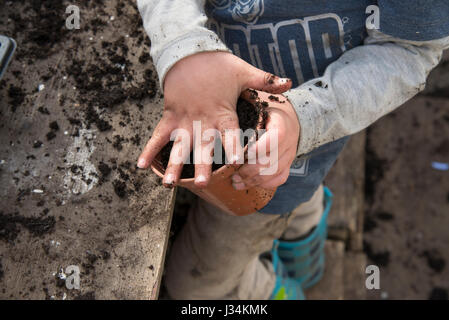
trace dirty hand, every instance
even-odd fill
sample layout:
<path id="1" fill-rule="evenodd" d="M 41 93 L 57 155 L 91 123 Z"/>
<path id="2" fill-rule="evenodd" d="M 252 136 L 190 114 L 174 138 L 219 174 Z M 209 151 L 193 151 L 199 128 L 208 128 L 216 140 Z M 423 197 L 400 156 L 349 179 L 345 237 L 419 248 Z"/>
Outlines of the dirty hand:
<path id="1" fill-rule="evenodd" d="M 179 151 L 183 148 L 190 148 L 186 154 L 189 155 L 193 141 L 193 121 L 201 121 L 201 132 L 210 129 L 216 129 L 221 133 L 227 159 L 231 163 L 237 163 L 243 156 L 243 151 L 239 143 L 235 144 L 236 150 L 226 146 L 224 135 L 225 129 L 238 129 L 239 125 L 236 111 L 236 103 L 242 91 L 251 88 L 273 93 L 282 93 L 291 88 L 291 79 L 281 79 L 254 67 L 231 53 L 223 52 L 202 52 L 182 59 L 175 64 L 166 75 L 164 83 L 164 106 L 163 115 L 138 160 L 138 168 L 148 168 L 158 153 L 170 140 L 172 132 L 176 129 L 183 129 L 190 133 L 190 144 L 186 143 L 185 139 L 181 139 L 180 134 L 176 134 L 169 162 L 163 180 L 164 185 L 170 187 L 177 183 L 181 175 L 183 164 L 172 160 L 179 159 Z M 205 187 L 210 180 L 211 172 L 212 155 L 205 146 L 204 148 L 196 148 L 194 158 L 202 161 L 195 160 L 195 184 L 199 187 Z M 207 146 L 211 141 L 201 141 L 201 145 Z M 197 149 L 203 149 L 203 154 L 198 153 Z"/>
<path id="2" fill-rule="evenodd" d="M 290 167 L 296 156 L 298 142 L 300 131 L 300 125 L 295 110 L 289 101 L 282 95 L 271 95 L 264 92 L 258 92 L 258 96 L 260 100 L 268 102 L 268 119 L 266 125 L 266 131 L 248 150 L 248 163 L 245 163 L 232 178 L 234 188 L 238 190 L 244 190 L 252 187 L 257 186 L 269 189 L 277 187 L 285 183 L 289 175 Z"/>

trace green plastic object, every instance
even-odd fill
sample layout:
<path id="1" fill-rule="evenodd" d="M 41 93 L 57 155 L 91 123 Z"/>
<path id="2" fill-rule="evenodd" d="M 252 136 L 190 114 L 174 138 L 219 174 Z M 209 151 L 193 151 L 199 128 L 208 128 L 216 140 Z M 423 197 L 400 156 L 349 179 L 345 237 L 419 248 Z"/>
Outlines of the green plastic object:
<path id="1" fill-rule="evenodd" d="M 13 55 L 16 48 L 16 42 L 11 38 L 1 35 L 0 36 L 0 80 L 1 80 Z"/>

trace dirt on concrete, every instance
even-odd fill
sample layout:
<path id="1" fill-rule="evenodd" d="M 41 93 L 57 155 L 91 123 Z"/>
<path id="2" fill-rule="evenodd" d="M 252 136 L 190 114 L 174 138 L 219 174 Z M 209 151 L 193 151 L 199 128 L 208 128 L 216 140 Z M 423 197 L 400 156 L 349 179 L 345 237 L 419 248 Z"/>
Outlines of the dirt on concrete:
<path id="1" fill-rule="evenodd" d="M 370 263 L 380 267 L 381 290 L 368 290 L 369 298 L 376 299 L 448 299 L 449 281 L 449 171 L 439 170 L 432 166 L 433 162 L 449 163 L 449 84 L 449 52 L 446 52 L 445 57 L 441 64 L 431 73 L 426 90 L 420 95 L 380 120 L 368 129 L 366 160 L 366 192 L 364 238 L 364 248 Z"/>

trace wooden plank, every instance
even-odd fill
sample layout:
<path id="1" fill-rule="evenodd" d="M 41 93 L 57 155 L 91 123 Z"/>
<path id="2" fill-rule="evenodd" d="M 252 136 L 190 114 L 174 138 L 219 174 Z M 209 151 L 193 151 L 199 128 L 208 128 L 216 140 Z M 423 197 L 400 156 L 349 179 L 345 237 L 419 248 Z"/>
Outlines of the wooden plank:
<path id="1" fill-rule="evenodd" d="M 365 283 L 367 275 L 366 276 L 365 269 L 367 264 L 366 255 L 362 253 L 346 252 L 344 260 L 344 300 L 366 300 L 366 288 Z"/>
<path id="2" fill-rule="evenodd" d="M 352 250 L 362 250 L 362 244 L 363 219 L 365 158 L 365 139 L 366 137 L 365 130 L 351 137 L 338 159 L 325 180 L 325 184 L 330 187 L 334 195 L 333 207 L 329 216 L 329 238 L 346 241 Z"/>
<path id="3" fill-rule="evenodd" d="M 66 38 L 55 40 L 53 53 L 43 60 L 20 54 L 29 50 L 25 32 L 15 34 L 19 49 L 0 88 L 0 168 L 0 193 L 2 200 L 0 211 L 0 263 L 3 275 L 0 279 L 0 299 L 75 299 L 79 298 L 118 299 L 157 299 L 172 215 L 174 191 L 163 188 L 158 178 L 149 171 L 138 171 L 135 166 L 136 159 L 159 119 L 162 106 L 161 92 L 157 92 L 155 97 L 128 98 L 113 107 L 102 108 L 94 103 L 92 109 L 111 125 L 111 130 L 101 131 L 99 123 L 88 123 L 86 96 L 98 97 L 106 95 L 109 88 L 108 79 L 117 79 L 124 89 L 144 84 L 145 76 L 152 72 L 154 82 L 156 76 L 151 62 L 139 62 L 140 53 L 149 51 L 148 45 L 138 39 L 144 36 L 143 28 L 135 23 L 141 20 L 133 2 L 121 7 L 118 0 L 113 0 L 102 6 L 91 4 L 81 5 L 82 29 L 69 32 Z M 102 67 L 101 60 L 114 70 L 118 67 L 131 77 L 125 79 L 120 73 L 113 75 L 103 71 L 101 86 L 88 92 L 80 91 L 73 75 L 74 61 L 84 62 L 83 72 L 90 68 Z M 80 268 L 80 289 L 67 289 L 64 282 L 57 279 L 58 272 L 72 265 Z M 0 20 L 5 22 L 10 14 L 18 12 L 26 19 L 25 4 L 15 2 L 0 12 Z M 16 112 L 12 110 L 14 88 L 18 88 L 25 94 L 23 103 L 18 103 Z M 113 61 L 105 55 L 111 49 L 127 62 Z M 108 174 L 103 174 L 101 163 L 105 163 L 112 171 Z M 93 31 L 94 17 L 105 23 L 96 26 L 97 31 Z M 9 34 L 14 33 L 13 22 L 6 25 Z M 123 43 L 115 49 L 113 44 L 121 38 Z M 56 120 L 59 130 L 48 128 Z M 50 140 L 45 136 L 52 131 L 56 136 Z M 114 104 L 111 97 L 105 99 L 107 105 Z"/>
<path id="4" fill-rule="evenodd" d="M 339 241 L 331 241 L 327 240 L 325 245 L 326 263 L 325 271 L 322 280 L 317 284 L 311 288 L 305 291 L 306 298 L 309 300 L 342 300 L 344 297 L 344 284 L 343 280 L 344 276 L 344 255 L 345 255 L 343 242 Z"/>

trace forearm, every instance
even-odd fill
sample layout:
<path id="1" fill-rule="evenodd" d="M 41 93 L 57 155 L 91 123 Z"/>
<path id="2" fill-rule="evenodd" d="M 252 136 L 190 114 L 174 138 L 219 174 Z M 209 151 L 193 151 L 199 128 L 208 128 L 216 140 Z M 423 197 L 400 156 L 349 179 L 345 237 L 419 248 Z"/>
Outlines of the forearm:
<path id="1" fill-rule="evenodd" d="M 162 88 L 165 76 L 168 71 L 176 62 L 185 57 L 199 52 L 210 51 L 229 51 L 216 34 L 205 27 L 207 18 L 204 12 L 204 4 L 205 0 L 137 0 L 138 7 L 143 19 L 145 29 L 151 40 L 151 53 L 159 78 Z"/>
<path id="2" fill-rule="evenodd" d="M 373 30 L 364 45 L 346 52 L 336 61 L 328 66 L 323 76 L 309 81 L 285 94 L 295 108 L 301 127 L 301 133 L 298 148 L 298 155 L 305 154 L 322 145 L 348 135 L 353 134 L 365 128 L 384 115 L 390 112 L 411 98 L 424 88 L 428 73 L 436 66 L 441 58 L 443 50 L 449 47 L 449 37 L 444 39 L 421 42 L 416 42 L 396 39 Z"/>

